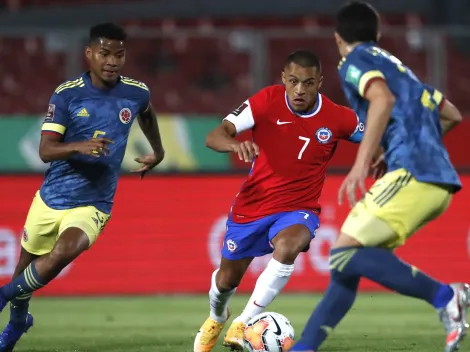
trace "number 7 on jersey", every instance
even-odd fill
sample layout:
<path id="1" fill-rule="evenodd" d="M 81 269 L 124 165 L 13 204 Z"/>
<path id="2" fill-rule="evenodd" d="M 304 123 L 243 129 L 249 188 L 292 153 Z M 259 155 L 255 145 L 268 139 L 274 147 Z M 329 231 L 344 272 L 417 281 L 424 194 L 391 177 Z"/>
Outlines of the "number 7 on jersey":
<path id="1" fill-rule="evenodd" d="M 310 141 L 310 138 L 305 137 L 301 136 L 299 136 L 299 139 L 305 142 L 301 149 L 298 155 L 298 159 L 300 160 Z"/>

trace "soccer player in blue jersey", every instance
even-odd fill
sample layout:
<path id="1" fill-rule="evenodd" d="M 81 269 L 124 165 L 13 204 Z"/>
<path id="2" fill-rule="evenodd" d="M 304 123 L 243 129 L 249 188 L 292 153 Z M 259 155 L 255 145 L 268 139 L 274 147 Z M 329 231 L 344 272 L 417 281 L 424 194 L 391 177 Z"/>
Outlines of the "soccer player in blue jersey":
<path id="1" fill-rule="evenodd" d="M 89 43 L 85 51 L 90 70 L 79 77 L 59 85 L 51 97 L 47 114 L 43 125 L 39 153 L 42 160 L 51 164 L 45 175 L 44 181 L 34 198 L 25 223 L 20 258 L 11 282 L 0 288 L 0 309 L 4 308 L 7 302 L 11 302 L 10 321 L 0 336 L 0 351 L 12 351 L 17 341 L 33 325 L 33 317 L 28 312 L 29 301 L 33 292 L 48 284 L 70 263 L 94 243 L 110 218 L 121 164 L 125 152 L 128 136 L 133 120 L 137 118 L 143 132 L 153 148 L 153 154 L 135 160 L 143 165 L 137 171 L 143 175 L 162 161 L 164 156 L 156 115 L 149 101 L 150 91 L 144 83 L 120 75 L 126 56 L 126 33 L 117 25 L 107 23 L 91 27 Z"/>
<path id="2" fill-rule="evenodd" d="M 353 305 L 361 278 L 365 277 L 403 295 L 418 298 L 430 304 L 436 309 L 447 334 L 445 352 L 457 351 L 468 326 L 466 320 L 470 296 L 469 286 L 463 283 L 445 284 L 426 275 L 413 266 L 403 262 L 392 251 L 405 243 L 406 239 L 427 223 L 441 215 L 449 205 L 452 197 L 462 186 L 442 141 L 442 137 L 462 119 L 459 111 L 437 90 L 423 83 L 399 60 L 377 45 L 379 34 L 379 15 L 368 3 L 354 2 L 344 6 L 338 13 L 335 37 L 342 58 L 339 68 L 339 72 L 345 94 L 360 118 L 366 118 L 366 129 L 354 164 L 339 191 L 340 202 L 346 193 L 352 208 L 330 253 L 331 280 L 326 293 L 309 320 L 300 339 L 290 351 L 316 351 Z M 387 172 L 365 194 L 364 184 L 373 156 L 381 145 L 383 149 Z M 356 203 L 356 188 L 361 188 L 364 197 Z"/>

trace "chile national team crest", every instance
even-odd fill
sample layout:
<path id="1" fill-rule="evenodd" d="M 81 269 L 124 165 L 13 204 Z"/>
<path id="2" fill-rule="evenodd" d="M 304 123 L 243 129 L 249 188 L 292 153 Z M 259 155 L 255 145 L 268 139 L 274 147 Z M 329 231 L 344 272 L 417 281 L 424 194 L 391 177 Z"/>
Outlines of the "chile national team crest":
<path id="1" fill-rule="evenodd" d="M 130 109 L 128 108 L 123 108 L 119 113 L 119 117 L 121 122 L 125 124 L 127 124 L 131 121 L 132 117 L 132 114 Z"/>
<path id="2" fill-rule="evenodd" d="M 316 132 L 316 137 L 318 141 L 318 142 L 323 144 L 327 143 L 331 140 L 332 136 L 332 134 L 331 130 L 325 127 L 320 127 Z"/>

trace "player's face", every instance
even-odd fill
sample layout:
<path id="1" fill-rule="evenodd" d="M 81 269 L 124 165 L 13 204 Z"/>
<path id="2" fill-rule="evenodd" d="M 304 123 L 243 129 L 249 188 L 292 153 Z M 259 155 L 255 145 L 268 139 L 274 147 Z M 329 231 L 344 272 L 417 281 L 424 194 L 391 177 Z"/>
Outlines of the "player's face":
<path id="1" fill-rule="evenodd" d="M 105 38 L 101 38 L 98 42 L 94 43 L 86 48 L 86 56 L 90 65 L 91 71 L 104 82 L 109 83 L 113 83 L 118 79 L 121 70 L 124 65 L 126 52 L 125 51 L 125 42 L 117 40 L 110 40 Z"/>
<path id="2" fill-rule="evenodd" d="M 313 109 L 317 100 L 317 93 L 321 87 L 323 78 L 321 72 L 315 67 L 309 67 L 305 68 L 294 63 L 287 65 L 282 73 L 282 80 L 285 86 L 290 105 L 295 112 L 307 112 Z"/>

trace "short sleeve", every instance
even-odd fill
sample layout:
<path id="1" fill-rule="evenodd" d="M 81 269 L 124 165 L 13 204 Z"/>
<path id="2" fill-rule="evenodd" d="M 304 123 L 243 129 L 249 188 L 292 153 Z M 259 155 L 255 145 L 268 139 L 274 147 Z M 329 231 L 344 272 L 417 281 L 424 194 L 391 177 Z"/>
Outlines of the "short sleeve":
<path id="1" fill-rule="evenodd" d="M 423 85 L 425 86 L 425 90 L 429 93 L 429 97 L 426 97 L 432 99 L 432 100 L 439 108 L 440 111 L 443 107 L 446 99 L 442 92 L 441 92 L 437 89 L 429 85 Z"/>
<path id="2" fill-rule="evenodd" d="M 268 93 L 267 89 L 263 89 L 241 104 L 238 108 L 234 110 L 227 116 L 224 119 L 234 124 L 237 130 L 237 134 L 250 129 L 254 127 L 257 122 L 264 116 L 268 105 Z"/>
<path id="3" fill-rule="evenodd" d="M 68 107 L 63 95 L 54 93 L 49 101 L 48 110 L 43 123 L 42 127 L 41 134 L 47 134 L 64 135 L 69 123 L 69 116 Z"/>
<path id="4" fill-rule="evenodd" d="M 385 75 L 374 64 L 370 58 L 365 57 L 365 54 L 359 55 L 359 54 L 347 59 L 344 63 L 344 68 L 339 72 L 344 83 L 354 89 L 360 96 L 364 97 L 367 90 L 373 81 L 379 79 L 385 80 Z"/>
<path id="5" fill-rule="evenodd" d="M 148 87 L 143 83 L 141 83 L 141 86 L 142 90 L 141 95 L 139 101 L 140 106 L 139 113 L 145 112 L 150 106 L 150 91 Z"/>
<path id="6" fill-rule="evenodd" d="M 351 126 L 354 126 L 354 129 L 347 139 L 349 141 L 355 143 L 360 143 L 362 140 L 365 129 L 365 125 L 363 121 L 362 122 L 358 115 L 353 112 L 354 116 L 352 114 L 350 119 L 354 121 L 354 124 L 351 124 Z M 350 129 L 349 128 L 348 133 L 352 130 Z"/>
<path id="7" fill-rule="evenodd" d="M 224 120 L 231 122 L 235 127 L 238 134 L 242 132 L 250 129 L 254 127 L 255 122 L 252 110 L 250 104 L 249 100 L 246 101 L 224 118 Z"/>

